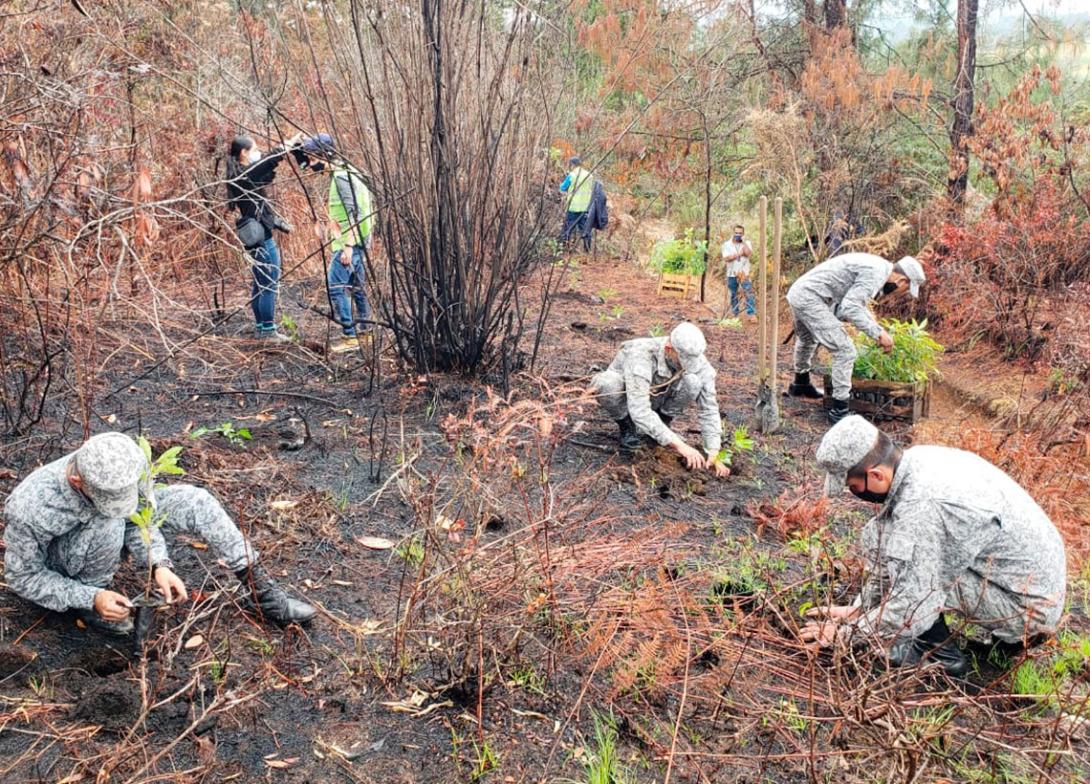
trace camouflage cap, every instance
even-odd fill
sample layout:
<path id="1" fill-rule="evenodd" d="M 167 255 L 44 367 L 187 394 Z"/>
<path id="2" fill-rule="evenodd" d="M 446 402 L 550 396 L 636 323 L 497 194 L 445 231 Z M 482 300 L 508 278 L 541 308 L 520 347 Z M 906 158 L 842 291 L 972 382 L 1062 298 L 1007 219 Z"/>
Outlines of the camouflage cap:
<path id="1" fill-rule="evenodd" d="M 127 517 L 137 511 L 139 498 L 139 482 L 147 464 L 144 454 L 132 438 L 120 432 L 108 432 L 91 437 L 75 453 L 75 468 L 82 482 L 82 490 L 92 501 L 97 511 L 104 516 L 111 518 Z"/>
<path id="2" fill-rule="evenodd" d="M 700 329 L 690 322 L 685 321 L 678 324 L 671 332 L 669 338 L 669 344 L 677 353 L 684 371 L 694 371 L 701 366 L 706 348 L 706 340 Z"/>
<path id="3" fill-rule="evenodd" d="M 875 445 L 879 431 L 875 426 L 859 415 L 851 415 L 842 419 L 826 432 L 817 449 L 816 459 L 819 466 L 826 471 L 825 494 L 830 496 L 842 493 L 846 485 L 846 476 L 849 470 L 859 463 L 871 450 Z"/>
<path id="4" fill-rule="evenodd" d="M 912 297 L 917 298 L 919 294 L 919 287 L 926 282 L 926 277 L 922 266 L 916 258 L 909 256 L 905 256 L 898 261 L 897 264 L 909 280 L 910 284 L 910 293 Z"/>

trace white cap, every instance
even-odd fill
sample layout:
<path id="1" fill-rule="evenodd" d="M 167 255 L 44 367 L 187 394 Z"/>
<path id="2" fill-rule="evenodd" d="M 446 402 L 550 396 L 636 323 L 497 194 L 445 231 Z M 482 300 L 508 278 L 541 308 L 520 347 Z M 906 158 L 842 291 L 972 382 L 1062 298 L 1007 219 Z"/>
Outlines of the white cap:
<path id="1" fill-rule="evenodd" d="M 896 263 L 910 281 L 910 295 L 915 298 L 918 297 L 920 286 L 926 282 L 926 277 L 922 266 L 917 259 L 911 256 L 905 256 Z"/>
<path id="2" fill-rule="evenodd" d="M 816 457 L 818 465 L 827 472 L 825 484 L 825 495 L 831 496 L 841 494 L 846 484 L 846 476 L 850 469 L 857 465 L 874 447 L 878 438 L 878 429 L 863 417 L 856 415 L 849 415 L 830 428 L 820 442 Z"/>
<path id="3" fill-rule="evenodd" d="M 705 337 L 699 328 L 690 322 L 680 322 L 671 332 L 669 338 L 669 344 L 677 353 L 683 370 L 690 371 L 697 369 L 701 364 L 707 345 Z"/>

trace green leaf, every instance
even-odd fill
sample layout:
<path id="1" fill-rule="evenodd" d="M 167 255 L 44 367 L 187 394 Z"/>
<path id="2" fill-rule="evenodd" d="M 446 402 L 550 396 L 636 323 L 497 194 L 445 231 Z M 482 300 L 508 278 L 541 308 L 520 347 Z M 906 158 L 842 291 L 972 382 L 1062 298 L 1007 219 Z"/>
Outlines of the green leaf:
<path id="1" fill-rule="evenodd" d="M 148 464 L 152 465 L 152 451 L 150 443 L 143 435 L 139 435 L 137 441 L 138 445 L 143 453 Z"/>
<path id="2" fill-rule="evenodd" d="M 241 428 L 236 431 L 236 435 L 240 438 L 247 440 L 251 440 L 252 436 L 250 430 L 247 428 Z"/>

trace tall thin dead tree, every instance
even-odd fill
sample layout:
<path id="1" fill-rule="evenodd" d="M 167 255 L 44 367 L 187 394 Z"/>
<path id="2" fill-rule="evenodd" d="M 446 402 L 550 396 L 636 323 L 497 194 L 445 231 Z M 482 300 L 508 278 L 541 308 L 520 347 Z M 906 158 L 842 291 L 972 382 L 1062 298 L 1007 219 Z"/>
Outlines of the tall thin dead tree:
<path id="1" fill-rule="evenodd" d="M 954 82 L 953 117 L 950 133 L 951 149 L 950 171 L 948 177 L 948 194 L 953 202 L 962 203 L 968 183 L 969 155 L 966 141 L 972 132 L 972 119 L 974 103 L 974 86 L 976 51 L 976 35 L 978 0 L 959 0 L 957 15 L 958 67 Z"/>
<path id="2" fill-rule="evenodd" d="M 547 181 L 546 161 L 554 108 L 549 70 L 539 57 L 545 26 L 532 16 L 505 26 L 487 4 L 421 0 L 415 13 L 393 12 L 382 2 L 352 2 L 358 57 L 351 84 L 364 103 L 370 134 L 360 153 L 381 205 L 378 223 L 389 290 L 378 302 L 384 323 L 392 330 L 400 356 L 420 371 L 482 372 L 500 368 L 505 376 L 524 361 L 519 346 L 526 330 L 522 287 L 546 255 L 544 239 Z"/>

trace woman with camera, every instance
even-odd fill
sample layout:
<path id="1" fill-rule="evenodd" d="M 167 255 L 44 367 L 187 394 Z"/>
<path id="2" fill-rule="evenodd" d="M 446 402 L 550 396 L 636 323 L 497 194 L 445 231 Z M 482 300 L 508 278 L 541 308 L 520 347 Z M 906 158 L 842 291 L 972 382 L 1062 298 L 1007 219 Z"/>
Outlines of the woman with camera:
<path id="1" fill-rule="evenodd" d="M 252 138 L 242 135 L 236 136 L 231 145 L 227 165 L 227 183 L 229 208 L 236 209 L 241 213 L 236 221 L 236 230 L 240 241 L 252 258 L 253 281 L 251 303 L 256 325 L 256 338 L 278 342 L 290 342 L 290 338 L 278 331 L 275 312 L 281 264 L 279 250 L 273 234 L 273 228 L 288 231 L 287 225 L 274 211 L 265 194 L 265 189 L 275 177 L 276 169 L 286 156 L 302 140 L 302 134 L 298 134 L 263 155 Z"/>

